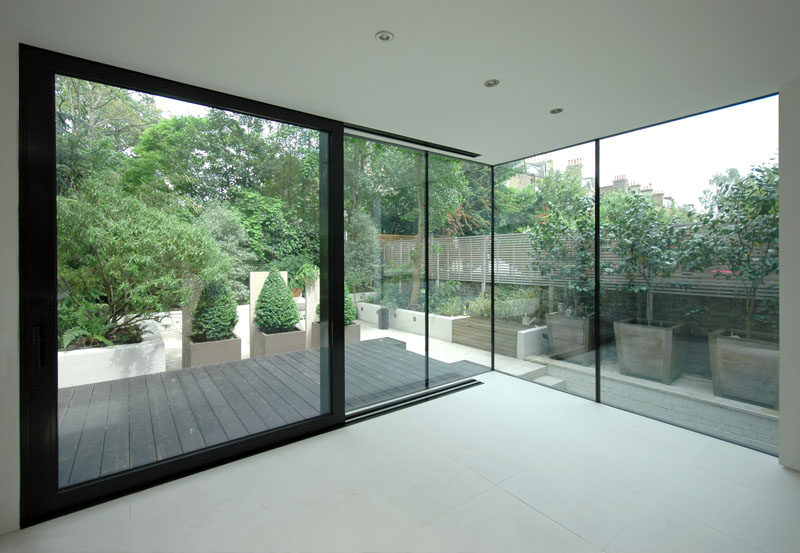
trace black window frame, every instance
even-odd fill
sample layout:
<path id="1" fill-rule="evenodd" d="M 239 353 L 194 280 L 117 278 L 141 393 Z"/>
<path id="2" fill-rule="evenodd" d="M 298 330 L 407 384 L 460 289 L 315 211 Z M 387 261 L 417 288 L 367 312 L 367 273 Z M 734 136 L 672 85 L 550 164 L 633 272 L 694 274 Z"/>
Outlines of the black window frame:
<path id="1" fill-rule="evenodd" d="M 343 288 L 343 211 L 342 194 L 343 172 L 343 123 L 331 119 L 21 44 L 20 49 L 19 243 L 20 313 L 20 429 L 21 466 L 20 521 L 22 527 L 244 456 L 344 425 L 344 299 L 341 293 L 329 293 Z M 62 489 L 58 485 L 56 253 L 57 249 L 56 200 L 55 75 L 78 78 L 314 129 L 321 132 L 320 148 L 327 148 L 328 163 L 320 167 L 329 176 L 320 182 L 320 219 L 322 401 L 326 414 L 275 429 Z"/>

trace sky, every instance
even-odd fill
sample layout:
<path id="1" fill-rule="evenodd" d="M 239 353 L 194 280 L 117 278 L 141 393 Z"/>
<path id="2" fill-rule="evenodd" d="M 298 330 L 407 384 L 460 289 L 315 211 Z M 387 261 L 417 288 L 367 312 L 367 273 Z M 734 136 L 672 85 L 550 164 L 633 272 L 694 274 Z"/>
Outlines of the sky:
<path id="1" fill-rule="evenodd" d="M 156 105 L 162 112 L 163 116 L 167 117 L 188 115 L 200 117 L 207 115 L 209 107 L 155 95 L 153 97 Z"/>
<path id="2" fill-rule="evenodd" d="M 677 205 L 693 204 L 697 209 L 702 208 L 699 199 L 714 175 L 725 172 L 729 168 L 735 168 L 746 174 L 753 166 L 778 160 L 778 96 L 766 98 L 602 140 L 600 152 L 601 186 L 610 185 L 616 175 L 625 175 L 631 181 L 663 191 L 674 198 Z M 583 177 L 594 176 L 594 143 L 589 143 L 531 159 L 552 158 L 555 169 L 564 170 L 569 159 L 582 158 L 584 165 Z"/>

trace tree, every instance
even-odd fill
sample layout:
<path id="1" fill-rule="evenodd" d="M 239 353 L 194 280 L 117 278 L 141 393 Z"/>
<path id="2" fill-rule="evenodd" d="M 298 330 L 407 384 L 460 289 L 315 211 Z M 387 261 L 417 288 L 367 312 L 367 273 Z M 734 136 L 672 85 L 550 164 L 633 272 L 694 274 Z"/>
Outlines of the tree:
<path id="1" fill-rule="evenodd" d="M 641 292 L 646 294 L 646 321 L 649 326 L 653 320 L 653 286 L 657 278 L 668 278 L 675 270 L 684 249 L 685 231 L 680 225 L 680 215 L 677 211 L 657 206 L 652 199 L 644 195 L 613 192 L 603 197 L 601 204 L 601 233 L 605 238 L 606 243 L 620 260 L 604 270 L 625 275 L 627 282 L 627 290 L 632 293 L 635 300 Z"/>
<path id="2" fill-rule="evenodd" d="M 231 259 L 231 267 L 227 278 L 237 302 L 247 302 L 249 295 L 248 287 L 249 273 L 256 269 L 258 258 L 250 249 L 250 239 L 243 225 L 239 214 L 222 203 L 210 203 L 201 213 L 197 220 L 200 226 L 206 229 L 217 243 L 222 253 Z"/>
<path id="3" fill-rule="evenodd" d="M 287 218 L 283 203 L 280 199 L 272 197 L 266 197 L 255 191 L 245 190 L 240 193 L 234 207 L 241 216 L 242 222 L 249 239 L 250 248 L 262 262 L 267 263 L 278 261 L 301 251 L 304 245 L 297 227 Z"/>
<path id="4" fill-rule="evenodd" d="M 159 121 L 160 113 L 155 104 L 152 96 L 140 94 L 131 91 L 86 80 L 57 75 L 55 80 L 56 94 L 56 139 L 57 187 L 58 193 L 65 193 L 93 174 L 115 168 L 125 160 L 127 150 L 135 145 L 144 130 Z"/>
<path id="5" fill-rule="evenodd" d="M 562 282 L 566 303 L 572 306 L 574 313 L 578 314 L 594 293 L 594 199 L 588 195 L 577 175 L 557 171 L 549 174 L 534 186 L 534 204 L 537 211 L 529 230 L 531 242 L 533 249 L 531 267 L 546 277 Z"/>
<path id="6" fill-rule="evenodd" d="M 779 170 L 777 165 L 764 165 L 753 168 L 748 175 L 743 177 L 734 169 L 729 169 L 725 174 L 717 175 L 710 181 L 715 188 L 704 197 L 704 206 L 707 211 L 700 215 L 699 222 L 692 228 L 693 236 L 683 263 L 687 269 L 697 271 L 715 267 L 722 268 L 714 272 L 715 277 L 735 281 L 739 284 L 738 293 L 745 301 L 744 321 L 746 337 L 750 338 L 758 293 L 766 284 L 766 277 L 779 272 Z"/>
<path id="7" fill-rule="evenodd" d="M 88 345 L 135 342 L 141 338 L 140 323 L 184 304 L 192 295 L 191 281 L 218 277 L 228 271 L 227 262 L 214 241 L 205 230 L 175 217 L 170 211 L 151 207 L 139 198 L 120 194 L 112 174 L 82 183 L 81 189 L 57 198 L 58 220 L 58 282 L 62 303 L 59 310 L 60 324 L 64 346 L 81 336 Z M 83 326 L 67 328 L 69 322 L 78 323 L 83 319 Z"/>
<path id="8" fill-rule="evenodd" d="M 380 249 L 377 232 L 371 216 L 362 211 L 357 211 L 348 216 L 345 225 L 347 235 L 344 245 L 345 281 L 353 290 L 365 288 L 373 282 L 380 263 Z"/>

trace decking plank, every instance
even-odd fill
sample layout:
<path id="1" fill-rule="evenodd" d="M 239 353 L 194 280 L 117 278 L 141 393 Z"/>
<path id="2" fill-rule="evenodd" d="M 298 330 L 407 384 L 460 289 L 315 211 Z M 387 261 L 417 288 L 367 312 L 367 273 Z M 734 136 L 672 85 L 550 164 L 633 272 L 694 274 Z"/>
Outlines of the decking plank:
<path id="1" fill-rule="evenodd" d="M 58 391 L 58 427 L 60 430 L 67 411 L 70 405 L 71 400 L 75 390 L 75 387 L 67 387 L 65 388 L 60 388 Z"/>
<path id="2" fill-rule="evenodd" d="M 70 476 L 74 465 L 75 457 L 84 427 L 86 416 L 89 406 L 93 385 L 89 384 L 75 387 L 69 407 L 65 413 L 64 420 L 58 436 L 59 462 L 59 486 L 65 486 L 69 484 Z"/>
<path id="3" fill-rule="evenodd" d="M 161 460 L 182 454 L 182 450 L 180 441 L 170 408 L 161 374 L 154 374 L 145 376 L 150 405 L 157 459 Z"/>
<path id="4" fill-rule="evenodd" d="M 178 371 L 178 380 L 187 399 L 189 406 L 193 413 L 206 446 L 210 446 L 225 442 L 227 439 L 226 434 L 216 415 L 212 406 L 204 394 L 194 377 L 195 371 Z"/>
<path id="5" fill-rule="evenodd" d="M 223 368 L 227 366 L 226 364 L 205 367 L 206 372 L 224 397 L 246 429 L 248 434 L 253 434 L 266 430 L 267 426 L 264 422 L 242 396 L 227 377 Z"/>
<path id="6" fill-rule="evenodd" d="M 314 413 L 319 414 L 320 397 L 319 386 L 311 382 L 294 368 L 294 363 L 283 357 L 276 359 L 271 356 L 256 358 L 256 361 L 263 365 L 275 378 L 279 380 L 288 387 L 293 389 L 296 394 L 301 397 L 304 401 Z"/>
<path id="7" fill-rule="evenodd" d="M 271 363 L 260 361 L 266 359 L 265 356 L 248 360 L 249 365 L 255 374 L 289 403 L 304 418 L 309 418 L 319 415 L 319 409 L 308 403 L 304 397 L 296 391 L 299 385 L 292 386 L 285 383 L 283 379 L 277 376 L 278 369 Z"/>
<path id="8" fill-rule="evenodd" d="M 170 410 L 177 432 L 182 452 L 185 453 L 206 447 L 206 445 L 196 420 L 181 386 L 177 374 L 173 371 L 162 373 L 161 378 L 164 385 Z"/>
<path id="9" fill-rule="evenodd" d="M 104 442 L 108 417 L 111 383 L 107 381 L 95 383 L 92 390 L 92 394 L 86 416 L 71 475 L 69 481 L 70 485 L 90 480 L 99 476 L 100 472 Z"/>
<path id="10" fill-rule="evenodd" d="M 248 433 L 244 425 L 235 412 L 204 368 L 203 367 L 191 371 L 199 387 L 210 404 L 215 415 L 229 440 L 236 439 L 247 435 Z"/>
<path id="11" fill-rule="evenodd" d="M 155 441 L 148 390 L 144 375 L 130 379 L 130 467 L 137 467 L 157 461 Z"/>
<path id="12" fill-rule="evenodd" d="M 130 468 L 130 380 L 122 379 L 111 382 L 108 416 L 105 439 L 103 450 L 100 475 L 105 475 L 122 471 Z"/>
<path id="13" fill-rule="evenodd" d="M 228 363 L 225 368 L 225 374 L 229 380 L 242 396 L 250 407 L 254 410 L 264 423 L 268 429 L 277 428 L 286 424 L 286 421 L 265 398 L 258 393 L 255 389 L 236 369 L 236 363 Z"/>
<path id="14" fill-rule="evenodd" d="M 293 423 L 304 419 L 305 417 L 298 411 L 289 402 L 257 375 L 249 359 L 235 364 L 235 368 L 240 375 L 245 379 L 250 386 L 260 394 L 262 398 L 274 408 L 287 423 Z"/>

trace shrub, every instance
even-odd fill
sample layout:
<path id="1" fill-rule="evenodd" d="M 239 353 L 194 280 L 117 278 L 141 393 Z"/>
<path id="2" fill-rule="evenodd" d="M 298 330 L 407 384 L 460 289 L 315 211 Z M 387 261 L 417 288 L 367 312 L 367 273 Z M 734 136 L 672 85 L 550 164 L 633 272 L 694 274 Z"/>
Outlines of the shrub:
<path id="1" fill-rule="evenodd" d="M 158 319 L 161 313 L 182 306 L 192 295 L 191 281 L 204 279 L 228 272 L 227 259 L 221 254 L 217 245 L 204 229 L 184 221 L 167 207 L 149 205 L 141 198 L 123 194 L 110 175 L 101 180 L 84 182 L 79 190 L 57 198 L 58 220 L 58 285 L 64 306 L 59 309 L 59 328 L 62 347 L 81 337 L 83 345 L 139 342 L 141 334 L 140 323 L 149 319 Z"/>
<path id="2" fill-rule="evenodd" d="M 481 318 L 489 318 L 491 314 L 491 301 L 490 297 L 481 295 L 473 299 L 469 304 L 468 312 L 470 316 Z"/>
<path id="3" fill-rule="evenodd" d="M 357 316 L 357 312 L 355 304 L 352 297 L 349 292 L 347 286 L 345 286 L 344 311 L 344 325 L 353 325 Z"/>
<path id="4" fill-rule="evenodd" d="M 457 316 L 463 314 L 463 306 L 460 297 L 452 297 L 439 303 L 438 305 L 433 311 L 438 314 L 446 316 Z"/>
<path id="5" fill-rule="evenodd" d="M 224 340 L 234 338 L 233 329 L 238 321 L 237 304 L 230 284 L 224 280 L 209 282 L 203 290 L 194 312 L 192 341 L 201 342 Z"/>
<path id="6" fill-rule="evenodd" d="M 271 271 L 268 276 L 263 286 L 256 303 L 255 318 L 256 325 L 262 332 L 269 334 L 292 331 L 300 319 L 299 311 L 288 286 L 281 277 L 278 271 Z"/>

